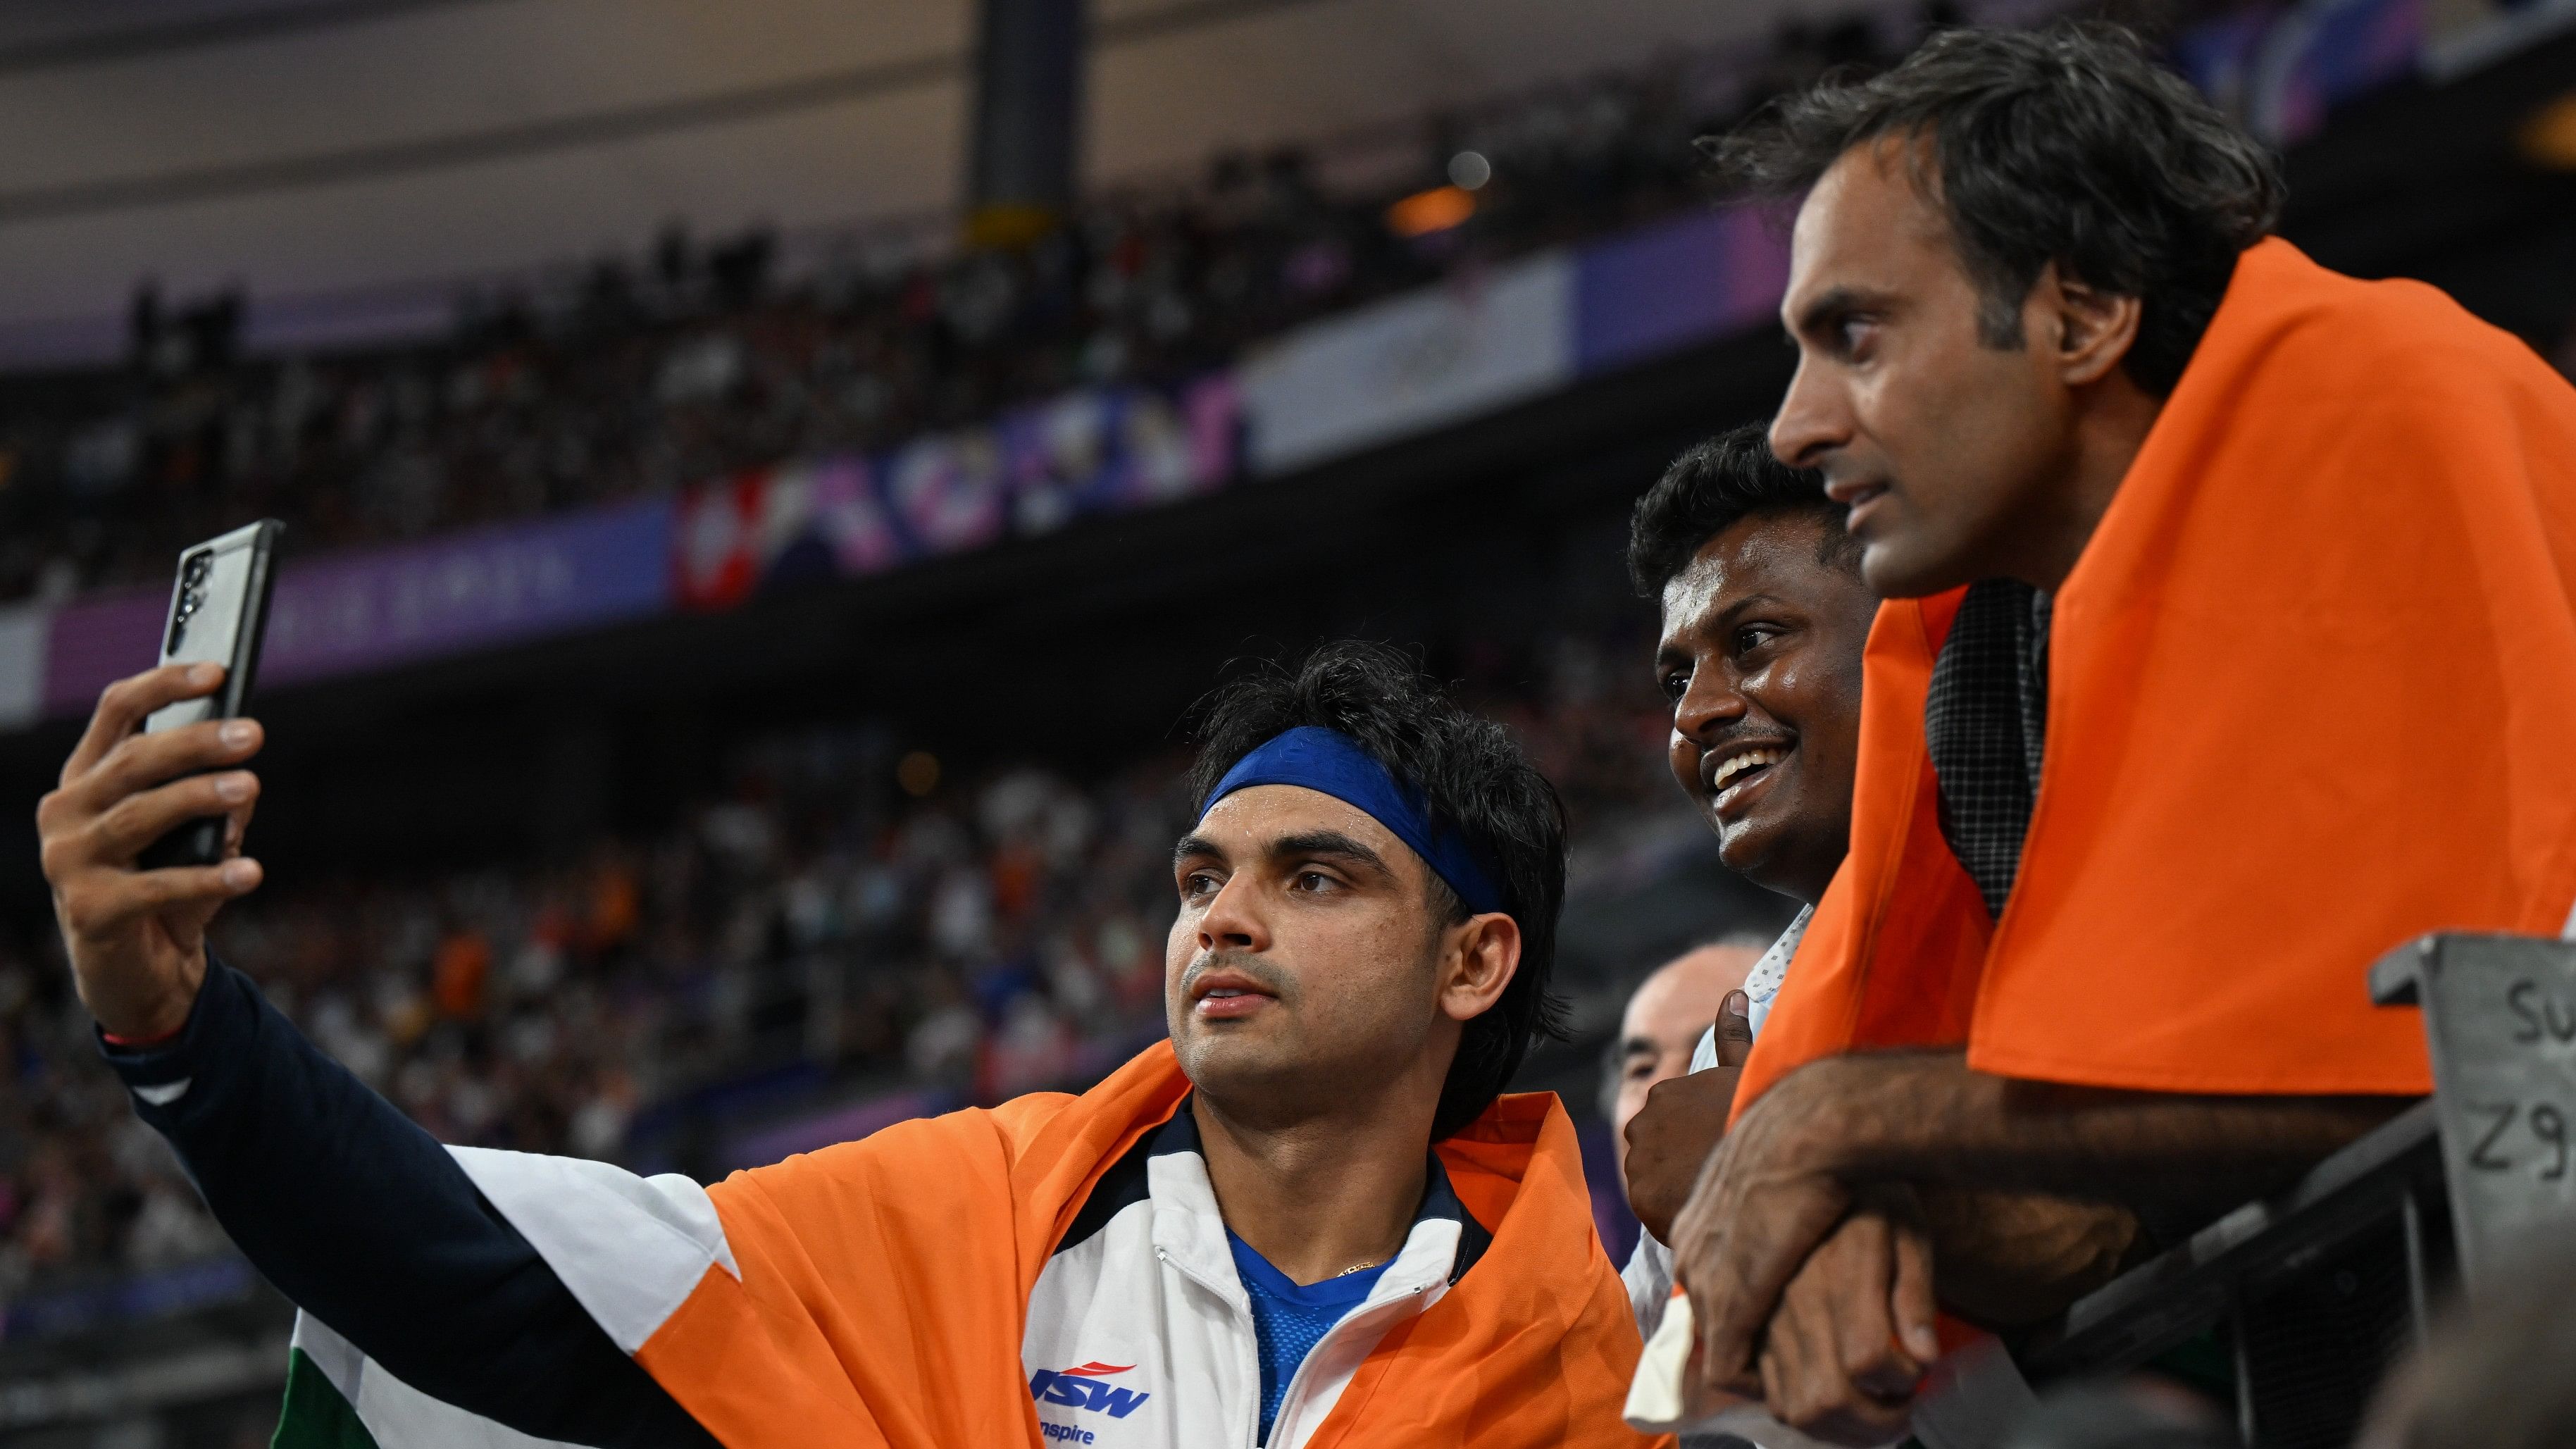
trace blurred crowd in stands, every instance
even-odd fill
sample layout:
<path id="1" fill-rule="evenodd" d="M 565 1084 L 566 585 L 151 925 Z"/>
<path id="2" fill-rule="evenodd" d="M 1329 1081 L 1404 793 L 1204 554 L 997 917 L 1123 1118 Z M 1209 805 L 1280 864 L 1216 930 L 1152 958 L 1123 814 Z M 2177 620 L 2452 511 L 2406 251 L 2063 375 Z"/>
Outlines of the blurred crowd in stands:
<path id="1" fill-rule="evenodd" d="M 1182 757 L 1148 758 L 1108 777 L 1078 782 L 1026 765 L 949 772 L 931 754 L 898 750 L 883 728 L 852 726 L 765 737 L 738 752 L 724 787 L 659 833 L 603 841 L 569 862 L 501 862 L 436 880 L 280 880 L 218 921 L 213 948 L 257 969 L 270 998 L 320 1044 L 444 1141 L 590 1156 L 714 1176 L 735 1165 L 719 1139 L 724 1106 L 750 1102 L 773 1118 L 886 1099 L 899 1114 L 1087 1081 L 1162 1033 L 1162 952 L 1172 909 L 1169 848 L 1188 821 Z M 45 928 L 0 951 L 0 1304 L 112 1270 L 149 1269 L 222 1250 L 224 1239 L 104 1066 Z M 1567 800 L 1579 856 L 1688 809 L 1660 767 L 1664 723 L 1644 682 L 1645 644 L 1563 637 L 1524 655 L 1486 648 L 1457 661 L 1483 706 L 1513 724 Z"/>
<path id="2" fill-rule="evenodd" d="M 794 268 L 765 232 L 703 246 L 674 229 L 639 258 L 603 258 L 566 290 L 494 290 L 463 301 L 453 333 L 434 343 L 288 357 L 244 355 L 240 297 L 171 304 L 147 288 L 134 299 L 131 355 L 120 368 L 0 378 L 0 602 L 162 578 L 181 545 L 261 514 L 288 519 L 299 549 L 374 543 L 662 490 L 829 449 L 876 449 L 1079 385 L 1183 380 L 1298 322 L 1525 252 L 1707 203 L 1691 141 L 1826 68 L 1899 53 L 1912 37 L 1850 21 L 1788 30 L 1769 48 L 1671 55 L 1642 72 L 1557 86 L 1375 137 L 1324 152 L 1220 156 L 1187 185 L 1100 196 L 1055 230 L 1016 247 L 890 251 L 855 233 Z M 854 727 L 775 737 L 742 752 L 722 797 L 696 803 L 660 834 L 603 841 L 577 861 L 498 863 L 443 879 L 283 882 L 228 914 L 217 930 L 310 1035 L 445 1141 L 583 1154 L 708 1173 L 727 1168 L 708 1102 L 795 1103 L 916 1094 L 918 1103 L 988 1100 L 1084 1078 L 1158 1033 L 1169 848 L 1186 807 L 1178 757 L 1079 782 L 1026 766 L 945 778 L 930 755 L 895 755 L 881 730 Z M 0 941 L 0 1309 L 23 1293 L 222 1252 L 225 1238 L 103 1067 L 44 922 Z M 1571 638 L 1461 662 L 1471 676 L 1544 678 L 1538 690 L 1487 689 L 1481 703 L 1519 729 L 1568 800 L 1579 850 L 1685 808 L 1659 768 L 1663 723 L 1640 686 L 1642 645 Z"/>
<path id="3" fill-rule="evenodd" d="M 148 290 L 134 301 L 132 357 L 124 368 L 0 381 L 0 602 L 161 578 L 182 545 L 264 514 L 288 520 L 296 549 L 363 544 L 679 487 L 825 450 L 873 450 L 1084 384 L 1181 382 L 1294 323 L 1516 254 L 1708 202 L 1691 141 L 1826 67 L 1898 54 L 1910 39 L 1857 20 L 1789 30 L 1770 48 L 1675 55 L 1639 74 L 1595 78 L 1405 127 L 1391 165 L 1341 166 L 1328 151 L 1221 156 L 1188 186 L 1104 196 L 1024 246 L 923 252 L 850 237 L 809 266 L 783 267 L 780 239 L 757 232 L 703 247 L 675 229 L 637 258 L 604 258 L 555 293 L 502 289 L 469 299 L 451 336 L 430 345 L 285 358 L 242 356 L 239 297 L 169 306 Z"/>

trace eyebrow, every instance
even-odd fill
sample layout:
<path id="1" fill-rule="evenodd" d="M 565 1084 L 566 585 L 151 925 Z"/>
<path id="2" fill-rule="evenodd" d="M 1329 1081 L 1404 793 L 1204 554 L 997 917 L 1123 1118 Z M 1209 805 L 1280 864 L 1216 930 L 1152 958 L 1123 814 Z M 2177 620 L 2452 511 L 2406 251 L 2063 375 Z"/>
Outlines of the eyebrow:
<path id="1" fill-rule="evenodd" d="M 1792 601 L 1764 590 L 1742 596 L 1730 603 L 1719 613 L 1715 622 L 1718 628 L 1731 628 L 1748 612 L 1759 606 L 1769 606 L 1794 610 L 1798 607 Z"/>
<path id="2" fill-rule="evenodd" d="M 1395 872 L 1378 852 L 1357 839 L 1339 831 L 1326 829 L 1303 832 L 1278 838 L 1270 843 L 1266 853 L 1273 859 L 1284 857 L 1326 857 L 1340 860 L 1390 880 L 1395 878 Z"/>
<path id="3" fill-rule="evenodd" d="M 1820 329 L 1838 315 L 1858 309 L 1879 298 L 1850 287 L 1835 287 L 1825 292 L 1805 305 L 1797 314 L 1791 330 L 1802 334 Z"/>
<path id="4" fill-rule="evenodd" d="M 1655 1055 L 1660 1054 L 1661 1047 L 1650 1037 L 1643 1035 L 1630 1035 L 1623 1039 L 1619 1048 L 1619 1054 L 1622 1059 L 1643 1055 Z"/>
<path id="5" fill-rule="evenodd" d="M 1709 629 L 1721 631 L 1731 628 L 1747 610 L 1757 605 L 1768 604 L 1794 610 L 1799 607 L 1794 601 L 1765 591 L 1759 591 L 1734 600 L 1718 611 L 1708 622 Z M 1656 662 L 1658 668 L 1688 663 L 1694 651 L 1671 636 L 1658 643 Z M 1687 632 L 1701 632 L 1696 628 Z"/>
<path id="6" fill-rule="evenodd" d="M 1393 881 L 1396 875 L 1383 856 L 1363 842 L 1340 831 L 1325 829 L 1297 833 L 1274 839 L 1267 844 L 1262 853 L 1273 860 L 1285 857 L 1325 857 L 1337 859 Z M 1228 852 L 1210 838 L 1193 833 L 1180 839 L 1173 850 L 1175 866 L 1194 859 L 1212 859 L 1222 861 L 1230 859 Z"/>

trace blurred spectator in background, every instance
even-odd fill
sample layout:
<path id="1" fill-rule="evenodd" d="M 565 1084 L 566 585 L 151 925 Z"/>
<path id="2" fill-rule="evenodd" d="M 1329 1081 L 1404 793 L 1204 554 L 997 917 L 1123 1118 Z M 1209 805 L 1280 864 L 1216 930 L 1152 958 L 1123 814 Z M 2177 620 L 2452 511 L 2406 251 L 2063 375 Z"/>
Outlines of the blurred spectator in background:
<path id="1" fill-rule="evenodd" d="M 1629 999 L 1607 1057 L 1602 1095 L 1604 1114 L 1610 1122 L 1623 1193 L 1627 1182 L 1628 1127 L 1656 1085 L 1688 1073 L 1702 1038 L 1715 1030 L 1749 1042 L 1743 981 L 1772 943 L 1766 936 L 1739 936 L 1695 948 L 1652 972 Z M 1761 1414 L 1757 1406 L 1744 1405 L 1727 1420 L 1728 1433 L 1686 1436 L 1683 1449 L 1802 1449 L 1813 1441 Z M 1634 1314 L 1647 1327 L 1660 1321 L 1671 1278 L 1639 1270 L 1639 1264 L 1650 1260 L 1642 1239 L 1623 1276 Z M 1741 1436 L 1758 1432 L 1760 1443 Z"/>
<path id="2" fill-rule="evenodd" d="M 1685 1074 L 1701 1037 L 1716 1027 L 1722 1007 L 1732 1007 L 1735 1015 L 1744 1014 L 1740 986 L 1770 944 L 1768 938 L 1739 936 L 1694 948 L 1651 972 L 1628 1000 L 1606 1062 L 1602 1110 L 1610 1122 L 1623 1184 L 1626 1170 L 1626 1128 L 1657 1083 Z"/>

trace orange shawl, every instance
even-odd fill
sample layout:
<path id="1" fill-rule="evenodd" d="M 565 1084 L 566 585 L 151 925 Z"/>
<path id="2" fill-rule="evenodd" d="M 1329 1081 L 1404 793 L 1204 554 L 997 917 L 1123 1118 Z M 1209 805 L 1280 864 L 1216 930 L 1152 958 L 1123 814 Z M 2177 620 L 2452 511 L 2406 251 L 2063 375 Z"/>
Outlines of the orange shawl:
<path id="1" fill-rule="evenodd" d="M 2205 337 L 2054 604 L 2044 769 L 2013 895 L 1996 924 L 1942 840 L 1921 720 L 1927 681 L 1959 595 L 1885 604 L 1868 643 L 1851 853 L 1819 909 L 1751 1061 L 1737 1110 L 1800 1063 L 1861 1047 L 1965 1043 L 1971 1067 L 1990 1073 L 2112 1088 L 2230 1094 L 2424 1093 L 2430 1086 L 2415 1014 L 2373 1008 L 2363 983 L 2368 964 L 2405 938 L 2441 928 L 2559 934 L 2576 899 L 2576 392 L 2524 345 L 2417 282 L 2364 282 L 2326 271 L 2277 238 L 2247 251 Z"/>
<path id="2" fill-rule="evenodd" d="M 728 1445 L 806 1444 L 891 1445 L 912 1449 L 1043 1443 L 1021 1356 L 1025 1311 L 1038 1275 L 1101 1175 L 1149 1130 L 1169 1119 L 1189 1089 L 1167 1043 L 1157 1043 L 1082 1097 L 1047 1094 L 895 1126 L 867 1138 L 733 1176 L 710 1190 L 742 1277 L 716 1266 L 636 1357 L 706 1427 Z M 1310 1442 L 1314 1449 L 1441 1445 L 1647 1445 L 1620 1418 L 1640 1345 L 1621 1282 L 1597 1243 L 1572 1123 L 1551 1094 L 1505 1096 L 1460 1135 L 1435 1146 L 1460 1201 L 1494 1236 L 1485 1257 L 1436 1303 L 1383 1338 Z"/>

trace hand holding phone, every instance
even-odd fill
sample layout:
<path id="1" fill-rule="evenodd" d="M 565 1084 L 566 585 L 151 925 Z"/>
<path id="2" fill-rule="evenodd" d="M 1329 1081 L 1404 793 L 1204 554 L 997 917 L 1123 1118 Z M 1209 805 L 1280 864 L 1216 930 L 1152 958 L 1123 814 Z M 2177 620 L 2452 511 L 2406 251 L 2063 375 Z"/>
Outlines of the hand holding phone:
<path id="1" fill-rule="evenodd" d="M 246 766 L 260 749 L 261 732 L 256 720 L 208 721 L 146 735 L 142 720 L 170 704 L 203 698 L 225 687 L 219 667 L 202 664 L 159 667 L 109 685 L 53 790 L 36 807 L 41 861 L 79 996 L 108 1033 L 132 1041 L 156 1040 L 182 1027 L 205 974 L 205 929 L 224 904 L 256 888 L 264 875 L 255 859 L 237 855 L 211 866 L 139 869 L 137 853 L 184 822 L 212 815 L 248 821 L 260 783 Z"/>
<path id="2" fill-rule="evenodd" d="M 226 667 L 222 687 L 212 695 L 171 704 L 154 711 L 144 722 L 143 733 L 156 733 L 205 720 L 239 717 L 246 707 L 257 666 L 272 592 L 275 545 L 284 525 L 275 520 L 261 520 L 186 549 L 182 553 L 160 652 L 161 665 L 211 663 Z M 141 869 L 213 865 L 223 858 L 226 818 L 216 815 L 187 821 L 144 850 L 136 859 Z"/>

